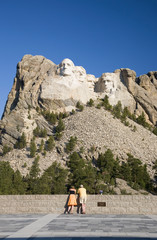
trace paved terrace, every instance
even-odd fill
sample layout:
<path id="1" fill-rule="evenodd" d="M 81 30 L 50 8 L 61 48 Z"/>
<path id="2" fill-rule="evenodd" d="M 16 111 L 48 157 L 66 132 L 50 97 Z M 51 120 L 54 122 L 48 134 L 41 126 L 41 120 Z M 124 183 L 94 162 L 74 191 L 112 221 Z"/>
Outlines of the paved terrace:
<path id="1" fill-rule="evenodd" d="M 125 215 L 89 214 L 84 215 L 78 214 L 13 214 L 7 215 L 1 214 L 0 217 L 0 239 L 21 240 L 31 239 L 38 240 L 76 240 L 80 239 L 85 240 L 115 240 L 113 239 L 122 240 L 127 240 L 150 239 L 157 239 L 157 215 Z"/>

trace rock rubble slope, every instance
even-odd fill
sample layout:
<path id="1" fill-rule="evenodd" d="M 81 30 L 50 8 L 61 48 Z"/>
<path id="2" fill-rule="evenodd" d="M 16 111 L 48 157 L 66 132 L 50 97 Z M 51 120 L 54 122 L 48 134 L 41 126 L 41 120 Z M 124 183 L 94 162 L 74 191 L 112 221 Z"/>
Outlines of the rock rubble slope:
<path id="1" fill-rule="evenodd" d="M 65 129 L 62 137 L 60 141 L 56 141 L 55 148 L 44 157 L 42 154 L 38 153 L 40 157 L 40 167 L 42 172 L 52 164 L 52 162 L 56 161 L 60 162 L 64 167 L 68 159 L 69 154 L 65 153 L 65 148 L 71 136 L 77 137 L 77 145 L 75 149 L 78 152 L 82 146 L 84 150 L 83 157 L 89 159 L 96 160 L 99 154 L 105 152 L 108 148 L 112 150 L 115 156 L 119 158 L 120 162 L 126 161 L 128 152 L 135 157 L 140 159 L 142 163 L 147 165 L 148 170 L 151 176 L 155 175 L 152 168 L 157 158 L 157 136 L 141 126 L 130 120 L 130 127 L 124 125 L 119 119 L 115 119 L 111 113 L 103 109 L 98 109 L 94 107 L 85 107 L 84 112 L 79 112 L 64 119 Z M 22 175 L 26 175 L 31 166 L 34 159 L 29 158 L 29 148 L 24 150 L 17 150 L 15 149 L 4 157 L 5 161 L 10 161 L 11 166 L 15 169 L 19 169 L 24 174 Z M 27 167 L 23 169 L 24 163 L 27 163 Z M 134 126 L 136 126 L 136 131 L 132 131 Z M 41 139 L 37 139 L 37 143 L 40 143 Z M 93 151 L 90 150 L 93 148 Z"/>

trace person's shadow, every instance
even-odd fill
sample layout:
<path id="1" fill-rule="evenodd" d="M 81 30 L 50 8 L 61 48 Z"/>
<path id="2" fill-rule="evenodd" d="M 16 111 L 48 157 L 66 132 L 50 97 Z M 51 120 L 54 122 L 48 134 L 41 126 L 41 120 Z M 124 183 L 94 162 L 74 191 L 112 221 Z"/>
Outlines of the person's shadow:
<path id="1" fill-rule="evenodd" d="M 79 195 L 77 198 L 77 214 L 81 214 L 82 212 L 82 207 L 79 201 Z"/>
<path id="2" fill-rule="evenodd" d="M 69 213 L 68 210 L 68 203 L 70 194 L 67 198 L 66 202 L 64 206 L 65 209 L 64 214 L 68 214 Z"/>

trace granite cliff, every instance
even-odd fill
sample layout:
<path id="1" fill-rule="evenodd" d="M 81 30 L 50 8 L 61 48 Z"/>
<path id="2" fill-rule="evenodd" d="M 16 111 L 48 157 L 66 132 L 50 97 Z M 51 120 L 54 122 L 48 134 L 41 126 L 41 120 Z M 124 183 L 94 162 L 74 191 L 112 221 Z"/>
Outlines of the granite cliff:
<path id="1" fill-rule="evenodd" d="M 76 104 L 79 100 L 84 106 L 91 98 L 96 102 L 107 95 L 111 105 L 115 105 L 120 100 L 123 107 L 127 107 L 130 112 L 138 116 L 143 112 L 148 123 L 155 127 L 157 120 L 157 71 L 152 72 L 136 77 L 136 73 L 132 70 L 124 68 L 118 69 L 111 73 L 104 73 L 98 78 L 91 74 L 87 74 L 85 69 L 80 66 L 75 66 L 73 62 L 69 59 L 65 59 L 58 65 L 42 56 L 25 55 L 17 66 L 17 70 L 12 89 L 9 94 L 0 125 L 0 149 L 1 153 L 4 145 L 13 146 L 22 134 L 24 132 L 26 136 L 28 145 L 33 135 L 33 130 L 38 126 L 42 129 L 46 129 L 48 136 L 53 135 L 53 126 L 46 120 L 42 114 L 39 114 L 39 110 L 47 110 L 50 112 L 70 112 L 76 109 Z M 97 149 L 102 150 L 103 146 L 110 147 L 121 159 L 125 159 L 126 154 L 128 151 L 148 164 L 151 173 L 153 164 L 157 156 L 156 147 L 157 141 L 157 137 L 147 130 L 137 124 L 131 124 L 136 125 L 137 131 L 133 133 L 132 129 L 125 126 L 106 111 L 104 112 L 100 109 L 85 107 L 85 110 L 65 119 L 65 123 L 66 127 L 61 141 L 57 142 L 55 150 L 49 156 L 47 162 L 42 158 L 41 165 L 43 169 L 52 162 L 52 158 L 64 162 L 67 157 L 63 150 L 65 144 L 70 136 L 77 135 L 80 142 L 84 142 L 86 154 L 91 147 L 94 144 Z M 12 162 L 12 166 L 20 168 L 24 162 L 29 161 L 27 157 L 27 149 L 20 152 L 13 150 L 13 155 L 7 155 L 6 159 Z M 17 154 L 19 154 L 19 162 L 17 159 Z M 96 154 L 101 151 L 95 151 Z"/>

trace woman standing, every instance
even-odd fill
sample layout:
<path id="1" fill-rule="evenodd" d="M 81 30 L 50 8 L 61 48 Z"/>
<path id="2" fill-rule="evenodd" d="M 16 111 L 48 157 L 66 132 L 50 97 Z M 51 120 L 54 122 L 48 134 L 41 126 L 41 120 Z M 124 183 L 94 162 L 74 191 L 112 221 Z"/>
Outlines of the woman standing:
<path id="1" fill-rule="evenodd" d="M 77 204 L 76 199 L 76 190 L 73 185 L 69 190 L 70 193 L 68 202 L 67 206 L 68 204 L 68 213 L 74 214 L 73 213 L 74 206 L 78 205 Z"/>

